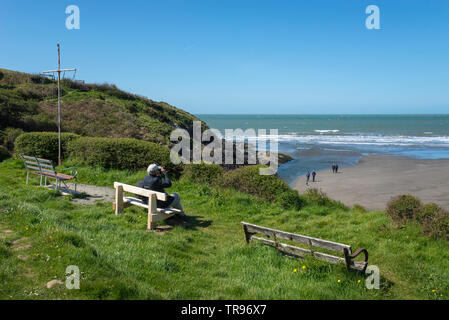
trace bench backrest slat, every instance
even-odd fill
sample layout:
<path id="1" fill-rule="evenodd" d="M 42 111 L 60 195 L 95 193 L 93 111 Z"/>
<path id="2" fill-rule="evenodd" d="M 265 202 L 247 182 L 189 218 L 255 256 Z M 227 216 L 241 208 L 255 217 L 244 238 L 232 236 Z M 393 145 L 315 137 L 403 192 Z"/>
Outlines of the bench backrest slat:
<path id="1" fill-rule="evenodd" d="M 52 175 L 56 175 L 56 171 L 54 167 L 53 162 L 50 160 L 33 157 L 24 155 L 20 155 L 24 163 L 27 170 L 35 170 L 40 172 L 40 173 Z"/>
<path id="2" fill-rule="evenodd" d="M 27 164 L 26 166 L 27 170 L 33 170 L 40 171 L 40 168 L 36 166 Z"/>
<path id="3" fill-rule="evenodd" d="M 50 160 L 40 158 L 36 158 L 41 164 L 43 163 L 53 166 L 53 162 Z"/>
<path id="4" fill-rule="evenodd" d="M 116 187 L 121 186 L 123 187 L 123 191 L 135 194 L 149 198 L 152 194 L 155 194 L 158 200 L 165 201 L 167 200 L 167 195 L 164 193 L 154 191 L 141 188 L 117 182 L 114 182 L 114 188 L 118 188 Z"/>
<path id="5" fill-rule="evenodd" d="M 48 169 L 52 171 L 55 171 L 55 168 L 52 166 L 47 165 L 49 164 L 44 164 L 39 161 L 39 165 L 40 165 L 42 169 Z"/>
<path id="6" fill-rule="evenodd" d="M 279 239 L 288 240 L 324 249 L 326 249 L 338 252 L 342 252 L 346 247 L 351 253 L 351 246 L 339 243 L 316 238 L 311 237 L 278 230 L 273 229 L 259 226 L 251 224 L 245 222 L 241 222 L 248 232 L 259 233 L 271 237 L 275 237 Z"/>
<path id="7" fill-rule="evenodd" d="M 23 155 L 21 155 L 22 160 L 24 163 L 26 170 L 35 170 L 40 171 L 40 167 L 38 162 L 36 158 L 34 157 L 27 156 Z"/>
<path id="8" fill-rule="evenodd" d="M 24 155 L 20 156 L 25 159 L 30 160 L 36 161 L 36 158 L 34 157 Z"/>

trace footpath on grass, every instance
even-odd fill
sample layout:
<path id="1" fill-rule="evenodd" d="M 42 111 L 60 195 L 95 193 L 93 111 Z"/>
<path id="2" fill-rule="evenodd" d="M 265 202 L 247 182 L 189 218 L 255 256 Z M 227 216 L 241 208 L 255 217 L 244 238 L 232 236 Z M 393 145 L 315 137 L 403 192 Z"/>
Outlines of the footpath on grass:
<path id="1" fill-rule="evenodd" d="M 89 205 L 93 204 L 97 201 L 109 202 L 113 202 L 115 197 L 115 191 L 113 188 L 94 186 L 96 185 L 77 184 L 77 190 L 75 194 L 74 189 L 75 187 L 73 183 L 68 183 L 67 185 L 70 189 L 64 188 L 60 189 L 65 193 L 81 196 L 73 198 L 73 202 L 83 205 Z"/>

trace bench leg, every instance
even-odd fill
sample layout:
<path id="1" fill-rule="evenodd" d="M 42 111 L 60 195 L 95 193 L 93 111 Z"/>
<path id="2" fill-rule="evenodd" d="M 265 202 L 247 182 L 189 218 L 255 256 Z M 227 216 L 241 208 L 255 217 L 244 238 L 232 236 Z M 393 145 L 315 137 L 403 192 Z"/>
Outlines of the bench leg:
<path id="1" fill-rule="evenodd" d="M 42 176 L 40 176 L 40 186 L 42 186 Z"/>
<path id="2" fill-rule="evenodd" d="M 27 172 L 26 183 L 27 184 L 28 184 L 29 176 L 29 172 Z"/>
<path id="3" fill-rule="evenodd" d="M 153 220 L 153 213 L 156 213 L 157 211 L 157 199 L 155 194 L 153 194 L 149 197 L 148 208 L 148 224 L 147 228 L 148 230 L 152 230 L 155 228 L 155 224 L 156 224 Z"/>
<path id="4" fill-rule="evenodd" d="M 115 215 L 119 215 L 119 214 L 123 213 L 123 207 L 124 209 L 123 202 L 123 186 L 118 186 L 115 191 L 116 191 L 115 202 Z"/>

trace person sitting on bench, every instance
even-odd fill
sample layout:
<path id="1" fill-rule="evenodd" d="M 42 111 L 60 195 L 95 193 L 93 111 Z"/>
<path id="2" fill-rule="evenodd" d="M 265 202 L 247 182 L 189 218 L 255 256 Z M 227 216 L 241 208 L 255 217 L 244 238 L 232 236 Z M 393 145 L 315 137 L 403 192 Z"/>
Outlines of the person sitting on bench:
<path id="1" fill-rule="evenodd" d="M 151 164 L 147 169 L 148 175 L 142 180 L 138 181 L 137 185 L 138 187 L 158 192 L 165 193 L 164 188 L 168 188 L 172 185 L 170 180 L 168 176 L 163 167 L 161 167 L 155 164 Z M 180 201 L 180 196 L 176 193 L 172 193 L 174 194 L 167 195 L 167 200 L 163 201 L 157 200 L 157 208 L 168 208 L 170 207 L 181 210 L 181 215 L 185 215 L 182 207 Z M 143 197 L 142 200 L 148 205 L 148 198 Z"/>

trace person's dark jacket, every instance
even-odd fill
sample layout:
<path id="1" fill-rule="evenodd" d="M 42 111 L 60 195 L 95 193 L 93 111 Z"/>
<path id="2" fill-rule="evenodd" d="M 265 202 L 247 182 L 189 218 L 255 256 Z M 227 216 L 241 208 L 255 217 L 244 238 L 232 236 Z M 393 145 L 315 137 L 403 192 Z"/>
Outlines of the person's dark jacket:
<path id="1" fill-rule="evenodd" d="M 164 189 L 172 186 L 171 182 L 167 174 L 163 172 L 164 178 L 163 180 L 161 176 L 151 175 L 146 176 L 143 180 L 138 181 L 137 186 L 141 188 L 163 193 L 166 193 Z M 173 202 L 174 198 L 168 195 L 166 201 L 157 200 L 157 208 L 167 208 Z M 141 199 L 146 203 L 148 203 L 148 198 L 142 197 Z"/>

